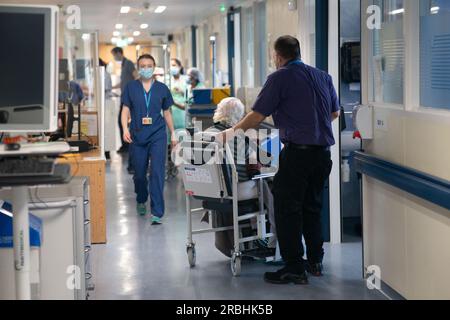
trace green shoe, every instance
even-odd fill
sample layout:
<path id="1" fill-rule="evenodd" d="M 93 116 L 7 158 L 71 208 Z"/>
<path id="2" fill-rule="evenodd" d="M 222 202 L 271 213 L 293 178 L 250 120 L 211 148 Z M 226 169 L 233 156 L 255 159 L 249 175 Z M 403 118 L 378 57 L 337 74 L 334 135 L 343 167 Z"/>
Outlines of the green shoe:
<path id="1" fill-rule="evenodd" d="M 152 225 L 158 225 L 162 224 L 161 219 L 161 218 L 154 216 L 153 216 L 151 221 L 152 223 Z"/>
<path id="2" fill-rule="evenodd" d="M 138 202 L 137 207 L 137 213 L 141 216 L 145 216 L 147 212 L 146 206 L 145 202 L 144 204 L 139 204 Z"/>

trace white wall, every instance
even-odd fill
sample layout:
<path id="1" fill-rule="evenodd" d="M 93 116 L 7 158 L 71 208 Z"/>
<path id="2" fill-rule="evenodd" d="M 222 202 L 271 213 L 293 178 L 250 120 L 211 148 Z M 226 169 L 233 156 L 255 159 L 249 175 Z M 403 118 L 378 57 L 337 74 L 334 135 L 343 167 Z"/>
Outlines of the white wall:
<path id="1" fill-rule="evenodd" d="M 450 211 L 437 206 L 370 178 L 365 178 L 363 184 L 364 236 L 365 266 L 376 265 L 381 266 L 382 280 L 408 299 L 450 299 L 450 278 L 447 273 L 450 268 Z M 375 129 L 375 139 L 371 142 L 365 143 L 365 150 L 369 153 L 390 161 L 450 181 L 450 112 L 418 108 L 418 89 L 414 87 L 418 84 L 417 64 L 417 48 L 418 24 L 412 13 L 416 12 L 413 7 L 417 0 L 407 1 L 407 10 L 412 15 L 406 18 L 405 27 L 407 54 L 406 65 L 405 106 L 386 106 L 376 105 L 374 123 L 383 118 L 386 124 L 383 128 Z M 368 64 L 369 51 L 367 45 L 363 45 L 363 101 L 368 105 L 368 85 L 369 81 Z M 363 39 L 368 39 L 369 35 L 363 19 Z M 361 9 L 364 13 L 367 4 Z"/>
<path id="2" fill-rule="evenodd" d="M 298 2 L 299 14 L 299 39 L 301 44 L 302 52 L 302 58 L 304 62 L 311 65 L 315 65 L 316 46 L 315 33 L 315 0 L 303 0 Z"/>
<path id="3" fill-rule="evenodd" d="M 298 38 L 299 34 L 299 20 L 298 7 L 296 11 L 289 11 L 288 8 L 287 1 L 281 0 L 267 0 L 266 8 L 267 16 L 267 29 L 268 51 L 269 65 L 272 67 L 268 70 L 273 72 L 275 67 L 274 65 L 271 53 L 274 44 L 277 38 L 284 35 L 289 35 L 294 36 Z M 298 1 L 300 4 L 301 0 Z"/>

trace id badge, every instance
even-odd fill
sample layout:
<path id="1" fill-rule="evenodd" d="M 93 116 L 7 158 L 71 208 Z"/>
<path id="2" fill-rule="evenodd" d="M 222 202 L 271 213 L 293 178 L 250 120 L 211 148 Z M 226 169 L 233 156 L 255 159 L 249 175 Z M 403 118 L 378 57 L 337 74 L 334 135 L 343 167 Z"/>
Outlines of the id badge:
<path id="1" fill-rule="evenodd" d="M 152 125 L 152 118 L 148 117 L 144 117 L 143 119 L 142 117 L 142 124 L 145 125 Z"/>

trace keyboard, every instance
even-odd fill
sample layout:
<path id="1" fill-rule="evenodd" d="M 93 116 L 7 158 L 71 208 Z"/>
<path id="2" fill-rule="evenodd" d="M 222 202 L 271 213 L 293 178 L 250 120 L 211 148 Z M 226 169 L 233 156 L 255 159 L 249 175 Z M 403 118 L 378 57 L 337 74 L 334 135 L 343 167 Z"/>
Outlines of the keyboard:
<path id="1" fill-rule="evenodd" d="M 0 162 L 0 177 L 38 176 L 49 176 L 53 175 L 55 168 L 55 160 L 53 159 L 20 158 L 3 158 Z"/>

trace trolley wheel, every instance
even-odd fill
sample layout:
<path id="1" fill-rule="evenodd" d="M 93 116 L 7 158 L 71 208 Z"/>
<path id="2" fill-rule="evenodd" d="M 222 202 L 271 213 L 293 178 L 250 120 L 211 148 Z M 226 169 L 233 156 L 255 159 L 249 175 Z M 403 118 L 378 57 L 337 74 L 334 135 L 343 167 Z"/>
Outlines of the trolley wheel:
<path id="1" fill-rule="evenodd" d="M 241 273 L 241 259 L 242 261 L 241 254 L 239 253 L 233 253 L 231 260 L 231 270 L 234 277 L 239 277 Z"/>
<path id="2" fill-rule="evenodd" d="M 191 268 L 194 267 L 195 267 L 196 261 L 196 253 L 195 246 L 193 245 L 187 247 L 187 252 L 189 264 Z"/>

